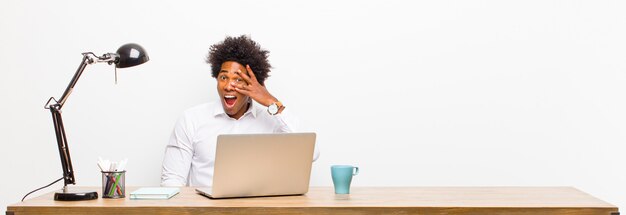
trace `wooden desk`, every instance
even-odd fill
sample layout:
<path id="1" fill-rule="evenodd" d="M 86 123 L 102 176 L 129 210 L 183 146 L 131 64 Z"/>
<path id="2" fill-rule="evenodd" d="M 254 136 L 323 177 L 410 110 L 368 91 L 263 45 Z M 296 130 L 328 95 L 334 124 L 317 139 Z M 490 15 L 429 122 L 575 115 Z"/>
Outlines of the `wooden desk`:
<path id="1" fill-rule="evenodd" d="M 129 192 L 126 199 L 102 199 L 74 202 L 53 201 L 53 192 L 22 202 L 8 206 L 7 214 L 87 214 L 91 215 L 104 214 L 510 214 L 514 215 L 521 214 L 590 214 L 613 215 L 619 214 L 617 207 L 571 187 L 354 187 L 350 195 L 335 195 L 332 187 L 312 187 L 305 196 L 289 196 L 212 200 L 196 194 L 193 188 L 184 187 L 179 194 L 168 200 L 128 200 Z M 132 191 L 137 188 L 127 187 L 127 191 Z M 92 190 L 99 190 L 98 186 Z"/>

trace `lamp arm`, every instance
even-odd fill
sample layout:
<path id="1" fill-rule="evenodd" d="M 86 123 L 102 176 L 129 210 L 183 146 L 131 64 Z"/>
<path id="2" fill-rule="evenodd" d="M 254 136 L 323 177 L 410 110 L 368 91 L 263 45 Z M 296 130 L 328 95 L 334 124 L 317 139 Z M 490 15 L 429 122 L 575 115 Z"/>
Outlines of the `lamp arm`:
<path id="1" fill-rule="evenodd" d="M 101 56 L 97 56 L 91 52 L 82 53 L 83 58 L 75 74 L 68 85 L 66 89 L 58 101 L 52 97 L 48 101 L 45 106 L 46 110 L 51 106 L 50 101 L 54 100 L 59 106 L 59 109 L 61 109 L 69 96 L 72 92 L 74 87 L 88 64 L 100 63 L 104 62 L 110 64 L 117 63 L 120 57 L 118 53 L 108 53 Z"/>
<path id="2" fill-rule="evenodd" d="M 60 110 L 67 99 L 72 92 L 75 85 L 86 67 L 92 60 L 86 53 L 83 53 L 83 58 L 76 72 L 68 85 L 66 89 L 60 98 L 60 100 L 56 102 L 59 106 L 59 110 Z"/>
<path id="3" fill-rule="evenodd" d="M 60 111 L 61 106 L 58 104 L 54 104 L 49 107 L 51 112 L 53 120 L 58 148 L 62 166 L 63 172 L 64 186 L 64 190 L 68 184 L 75 184 L 75 179 L 68 145 L 64 128 L 61 115 L 61 109 Z"/>
<path id="4" fill-rule="evenodd" d="M 66 190 L 68 184 L 75 184 L 75 178 L 68 145 L 63 123 L 61 113 L 62 106 L 72 92 L 74 87 L 88 64 L 99 62 L 100 58 L 89 52 L 87 53 L 83 53 L 82 61 L 73 77 L 61 97 L 58 101 L 52 97 L 47 101 L 45 108 L 50 110 L 52 115 L 56 138 L 62 166 L 64 183 L 64 190 Z M 54 103 L 50 104 L 53 99 Z"/>

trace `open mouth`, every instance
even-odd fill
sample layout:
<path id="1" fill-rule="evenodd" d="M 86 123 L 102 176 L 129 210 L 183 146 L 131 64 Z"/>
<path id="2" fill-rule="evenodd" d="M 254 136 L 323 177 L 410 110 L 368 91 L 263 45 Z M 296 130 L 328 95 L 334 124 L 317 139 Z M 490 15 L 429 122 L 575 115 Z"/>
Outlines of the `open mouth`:
<path id="1" fill-rule="evenodd" d="M 234 106 L 235 103 L 237 99 L 237 97 L 233 95 L 226 95 L 224 96 L 225 104 L 230 107 Z"/>

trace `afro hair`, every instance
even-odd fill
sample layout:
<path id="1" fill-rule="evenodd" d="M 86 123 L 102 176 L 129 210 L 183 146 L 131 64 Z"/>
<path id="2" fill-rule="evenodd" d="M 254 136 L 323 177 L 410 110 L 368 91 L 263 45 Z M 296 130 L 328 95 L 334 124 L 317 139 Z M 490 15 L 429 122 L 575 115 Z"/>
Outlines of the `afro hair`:
<path id="1" fill-rule="evenodd" d="M 227 61 L 234 61 L 244 66 L 249 65 L 260 84 L 264 85 L 265 78 L 269 77 L 271 66 L 268 60 L 269 51 L 263 49 L 254 41 L 244 35 L 237 37 L 232 37 L 228 36 L 225 40 L 210 47 L 209 53 L 206 62 L 211 65 L 212 73 L 212 77 L 216 78 L 221 69 L 222 64 Z"/>

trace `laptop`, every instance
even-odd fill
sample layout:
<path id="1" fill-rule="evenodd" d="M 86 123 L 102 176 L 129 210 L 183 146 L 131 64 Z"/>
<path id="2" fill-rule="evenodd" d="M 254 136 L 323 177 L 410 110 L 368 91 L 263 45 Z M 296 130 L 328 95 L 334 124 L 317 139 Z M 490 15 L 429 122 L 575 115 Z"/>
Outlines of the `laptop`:
<path id="1" fill-rule="evenodd" d="M 212 198 L 227 198 L 286 195 L 301 195 L 308 192 L 310 176 L 314 152 L 316 133 L 279 133 L 277 134 L 232 134 L 218 135 L 217 140 L 213 181 L 212 187 L 197 188 L 196 191 L 200 194 Z"/>

